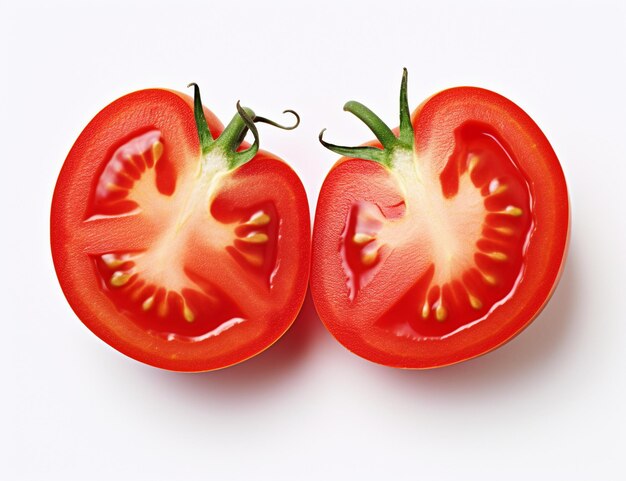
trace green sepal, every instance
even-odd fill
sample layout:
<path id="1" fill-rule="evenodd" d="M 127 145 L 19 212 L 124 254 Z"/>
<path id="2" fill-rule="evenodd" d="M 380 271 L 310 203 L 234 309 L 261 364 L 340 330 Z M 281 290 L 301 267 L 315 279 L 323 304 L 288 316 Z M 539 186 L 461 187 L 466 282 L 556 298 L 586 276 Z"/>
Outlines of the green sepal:
<path id="1" fill-rule="evenodd" d="M 319 139 L 323 146 L 338 154 L 355 158 L 374 161 L 393 169 L 393 152 L 399 149 L 412 151 L 414 144 L 414 131 L 411 123 L 407 92 L 408 72 L 404 67 L 400 92 L 400 127 L 398 136 L 372 111 L 361 103 L 354 101 L 347 102 L 344 106 L 344 110 L 353 114 L 367 125 L 382 145 L 382 149 L 368 146 L 352 147 L 341 146 L 329 143 L 323 140 L 324 128 L 319 135 Z"/>
<path id="2" fill-rule="evenodd" d="M 213 144 L 214 140 L 207 123 L 202 104 L 199 87 L 196 83 L 191 83 L 187 86 L 189 87 L 193 86 L 194 90 L 194 116 L 202 152 L 204 156 L 210 149 L 210 146 Z"/>
<path id="3" fill-rule="evenodd" d="M 251 160 L 257 153 L 259 149 L 259 134 L 254 122 L 262 122 L 284 130 L 293 130 L 300 124 L 300 116 L 294 110 L 286 110 L 282 113 L 292 113 L 296 118 L 296 123 L 291 126 L 284 126 L 266 118 L 257 116 L 251 109 L 241 106 L 239 100 L 236 105 L 237 112 L 218 138 L 214 139 L 208 127 L 201 100 L 199 86 L 193 82 L 188 85 L 194 87 L 194 115 L 203 157 L 217 150 L 225 160 L 227 168 L 231 170 L 236 168 Z M 242 151 L 238 151 L 248 131 L 252 132 L 254 139 L 253 145 Z"/>

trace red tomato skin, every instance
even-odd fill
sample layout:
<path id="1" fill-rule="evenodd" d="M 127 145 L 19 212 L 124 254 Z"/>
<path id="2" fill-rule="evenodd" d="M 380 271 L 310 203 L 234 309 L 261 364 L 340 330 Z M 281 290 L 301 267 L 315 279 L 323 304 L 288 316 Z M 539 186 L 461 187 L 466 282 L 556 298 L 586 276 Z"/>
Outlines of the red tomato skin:
<path id="1" fill-rule="evenodd" d="M 536 226 L 528 246 L 524 275 L 511 298 L 492 313 L 488 319 L 444 339 L 416 341 L 386 335 L 372 325 L 364 325 L 358 321 L 369 314 L 346 308 L 345 280 L 338 275 L 339 253 L 336 247 L 338 226 L 345 224 L 347 199 L 341 193 L 351 190 L 345 172 L 356 175 L 360 172 L 371 181 L 362 189 L 368 191 L 372 197 L 389 195 L 379 188 L 389 176 L 384 167 L 371 161 L 343 157 L 332 167 L 321 188 L 315 216 L 312 248 L 311 291 L 317 312 L 328 330 L 344 347 L 367 360 L 390 367 L 412 369 L 430 369 L 454 364 L 486 354 L 514 338 L 537 317 L 553 294 L 563 270 L 569 242 L 570 220 L 569 198 L 563 170 L 548 140 L 533 120 L 518 106 L 503 96 L 484 89 L 472 87 L 459 87 L 443 91 L 428 98 L 412 113 L 411 120 L 415 134 L 415 148 L 418 155 L 429 148 L 430 155 L 449 151 L 450 139 L 432 141 L 444 132 L 448 134 L 464 122 L 473 120 L 497 126 L 499 132 L 513 148 L 529 181 L 534 203 L 533 210 Z M 375 140 L 364 145 L 383 147 Z M 393 278 L 377 282 L 397 282 Z"/>
<path id="2" fill-rule="evenodd" d="M 250 161 L 232 172 L 231 179 L 253 179 L 259 175 L 272 178 L 283 190 L 275 189 L 275 196 L 286 200 L 293 206 L 288 220 L 289 230 L 285 237 L 300 249 L 284 247 L 281 252 L 287 257 L 282 265 L 284 275 L 278 279 L 278 291 L 282 290 L 280 308 L 273 319 L 263 319 L 263 325 L 248 334 L 244 331 L 220 334 L 218 343 L 196 342 L 171 342 L 152 336 L 118 312 L 100 288 L 93 263 L 81 255 L 77 232 L 79 223 L 84 219 L 84 209 L 93 181 L 104 159 L 112 153 L 111 140 L 125 138 L 133 132 L 151 127 L 158 127 L 172 142 L 172 156 L 180 159 L 200 157 L 200 146 L 193 113 L 193 99 L 186 94 L 164 89 L 148 89 L 129 94 L 113 102 L 98 113 L 82 132 L 71 149 L 58 177 L 53 196 L 50 218 L 50 241 L 55 270 L 66 299 L 78 317 L 97 336 L 115 349 L 140 362 L 166 370 L 182 372 L 199 372 L 225 368 L 255 356 L 275 343 L 292 325 L 304 301 L 310 270 L 310 218 L 306 193 L 298 176 L 284 161 L 263 149 Z M 206 106 L 204 112 L 211 133 L 217 139 L 224 126 Z M 245 286 L 226 286 L 234 291 Z M 136 247 L 130 243 L 128 249 Z"/>

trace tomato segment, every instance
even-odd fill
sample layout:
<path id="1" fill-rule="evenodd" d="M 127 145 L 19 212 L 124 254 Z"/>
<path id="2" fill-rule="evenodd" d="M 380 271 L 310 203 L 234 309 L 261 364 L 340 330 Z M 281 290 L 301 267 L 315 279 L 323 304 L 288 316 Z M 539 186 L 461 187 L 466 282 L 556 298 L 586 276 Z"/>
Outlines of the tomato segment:
<path id="1" fill-rule="evenodd" d="M 202 340 L 244 321 L 241 310 L 216 282 L 208 280 L 194 270 L 195 256 L 208 249 L 203 255 L 211 255 L 210 248 L 193 238 L 198 229 L 212 236 L 215 246 L 217 226 L 213 225 L 210 232 L 206 225 L 216 220 L 222 224 L 224 249 L 238 261 L 243 268 L 257 272 L 268 286 L 276 263 L 276 249 L 279 219 L 273 201 L 234 212 L 229 209 L 229 203 L 214 199 L 205 186 L 213 182 L 216 174 L 211 170 L 205 175 L 182 171 L 180 177 L 182 185 L 177 186 L 177 174 L 168 158 L 161 133 L 155 129 L 132 138 L 117 149 L 97 180 L 88 211 L 92 214 L 88 219 L 132 215 L 142 212 L 147 216 L 145 222 L 159 223 L 159 236 L 146 242 L 146 247 L 138 251 L 114 251 L 93 255 L 106 293 L 121 311 L 147 330 L 169 338 L 176 337 L 188 340 Z M 194 256 L 184 255 L 194 242 Z M 228 225 L 232 231 L 228 237 Z"/>
<path id="2" fill-rule="evenodd" d="M 198 87 L 193 105 L 185 95 L 159 90 L 137 92 L 118 100 L 98 114 L 75 143 L 59 177 L 52 206 L 51 239 L 55 266 L 67 299 L 83 322 L 105 341 L 131 357 L 162 368 L 185 371 L 200 371 L 224 367 L 251 357 L 274 343 L 293 322 L 304 298 L 308 273 L 309 250 L 294 251 L 289 245 L 309 245 L 309 216 L 305 193 L 297 176 L 286 164 L 270 154 L 258 150 L 258 133 L 254 122 L 273 123 L 238 105 L 238 112 L 224 130 L 218 122 L 200 103 Z M 255 142 L 246 148 L 239 148 L 248 129 L 254 134 Z"/>
<path id="3" fill-rule="evenodd" d="M 454 363 L 485 353 L 513 337 L 535 317 L 552 292 L 564 257 L 568 231 L 567 192 L 560 167 L 544 135 L 518 107 L 492 92 L 472 88 L 452 89 L 429 99 L 407 120 L 406 71 L 401 88 L 401 119 L 399 131 L 391 131 L 376 115 L 357 102 L 348 102 L 344 109 L 356 115 L 370 127 L 379 140 L 361 147 L 340 147 L 320 139 L 327 148 L 346 156 L 333 168 L 323 185 L 318 204 L 313 242 L 312 294 L 321 318 L 338 340 L 355 353 L 373 361 L 396 367 L 427 368 Z"/>
<path id="4" fill-rule="evenodd" d="M 226 329 L 244 321 L 243 314 L 233 299 L 215 284 L 190 271 L 184 271 L 180 276 L 182 286 L 177 289 L 167 288 L 143 278 L 135 263 L 144 253 L 125 253 L 123 254 L 105 254 L 95 259 L 96 266 L 102 279 L 102 288 L 121 312 L 148 332 L 169 339 L 176 339 L 190 341 L 199 341 L 218 334 Z M 187 285 L 191 287 L 181 287 Z"/>
<path id="5" fill-rule="evenodd" d="M 469 122 L 463 125 L 455 133 L 456 147 L 438 178 L 427 179 L 421 184 L 415 179 L 407 179 L 403 189 L 407 194 L 408 206 L 401 222 L 410 222 L 414 228 L 395 233 L 396 242 L 411 242 L 422 232 L 426 232 L 417 254 L 431 259 L 431 268 L 382 316 L 377 325 L 416 339 L 448 335 L 485 317 L 494 306 L 512 293 L 523 270 L 525 250 L 532 228 L 532 214 L 528 184 L 512 154 L 505 149 L 501 140 L 487 126 Z M 428 195 L 426 185 L 435 185 L 433 191 Z M 387 221 L 388 229 L 392 229 L 393 221 Z"/>
<path id="6" fill-rule="evenodd" d="M 117 149 L 111 158 L 105 165 L 97 181 L 88 206 L 88 217 L 126 214 L 130 213 L 141 204 L 149 205 L 151 199 L 160 197 L 156 193 L 168 196 L 173 193 L 176 183 L 176 175 L 167 156 L 163 157 L 164 149 L 161 132 L 157 130 L 151 130 L 146 133 L 134 136 Z"/>

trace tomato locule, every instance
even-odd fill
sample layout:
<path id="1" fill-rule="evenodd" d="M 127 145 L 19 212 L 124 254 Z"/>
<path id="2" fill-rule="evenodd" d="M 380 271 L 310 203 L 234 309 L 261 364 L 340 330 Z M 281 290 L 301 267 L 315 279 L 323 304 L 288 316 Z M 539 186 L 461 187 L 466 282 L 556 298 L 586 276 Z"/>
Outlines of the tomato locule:
<path id="1" fill-rule="evenodd" d="M 67 300 L 83 323 L 108 344 L 129 356 L 150 365 L 177 371 L 204 371 L 226 367 L 258 354 L 277 340 L 291 326 L 302 304 L 308 283 L 310 251 L 310 219 L 305 191 L 297 175 L 285 162 L 270 153 L 259 150 L 259 135 L 255 123 L 262 122 L 289 129 L 259 116 L 237 104 L 238 111 L 225 129 L 211 112 L 203 108 L 198 87 L 194 83 L 194 100 L 182 93 L 157 89 L 135 92 L 118 99 L 95 116 L 76 141 L 63 166 L 56 185 L 51 209 L 51 246 L 56 271 Z M 248 130 L 255 136 L 253 145 L 243 143 Z"/>
<path id="2" fill-rule="evenodd" d="M 503 97 L 487 90 L 467 87 L 448 89 L 429 98 L 411 116 L 407 100 L 407 74 L 404 70 L 400 98 L 400 127 L 394 131 L 362 103 L 348 102 L 343 109 L 361 118 L 378 139 L 360 147 L 343 147 L 326 142 L 320 133 L 322 145 L 343 156 L 328 174 L 319 196 L 313 237 L 312 294 L 321 319 L 333 335 L 351 351 L 374 362 L 401 368 L 430 368 L 456 363 L 488 352 L 514 337 L 537 316 L 556 286 L 565 258 L 569 229 L 569 206 L 565 179 L 557 158 L 541 130 L 519 107 Z"/>

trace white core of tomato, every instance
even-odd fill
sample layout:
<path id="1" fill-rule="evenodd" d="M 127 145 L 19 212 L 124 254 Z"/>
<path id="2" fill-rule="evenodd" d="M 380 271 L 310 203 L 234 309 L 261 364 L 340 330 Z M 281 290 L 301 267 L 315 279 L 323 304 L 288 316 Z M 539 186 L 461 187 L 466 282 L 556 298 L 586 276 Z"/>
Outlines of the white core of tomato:
<path id="1" fill-rule="evenodd" d="M 427 248 L 435 269 L 431 285 L 442 285 L 460 277 L 463 272 L 475 265 L 476 242 L 482 237 L 483 225 L 488 214 L 480 188 L 474 185 L 467 170 L 460 176 L 458 194 L 447 199 L 443 194 L 438 173 L 430 167 L 434 164 L 424 157 L 418 157 L 414 152 L 398 149 L 393 158 L 394 174 L 405 199 L 406 214 L 399 222 L 391 222 L 388 229 L 384 228 L 378 235 L 381 244 L 386 244 L 391 248 L 405 244 L 415 245 L 422 256 Z"/>
<path id="2" fill-rule="evenodd" d="M 135 260 L 136 270 L 141 273 L 141 278 L 147 282 L 164 288 L 169 291 L 181 292 L 185 288 L 196 287 L 184 271 L 184 254 L 190 243 L 190 237 L 198 227 L 202 225 L 202 231 L 209 233 L 203 240 L 213 248 L 220 250 L 233 243 L 234 231 L 233 225 L 226 225 L 213 218 L 210 212 L 210 206 L 220 180 L 226 173 L 225 163 L 220 162 L 221 159 L 211 159 L 211 162 L 204 162 L 197 172 L 179 178 L 174 193 L 170 196 L 163 195 L 156 189 L 156 177 L 153 169 L 148 170 L 129 192 L 129 198 L 137 203 L 142 212 L 153 222 L 158 223 L 160 234 L 149 248 Z"/>

